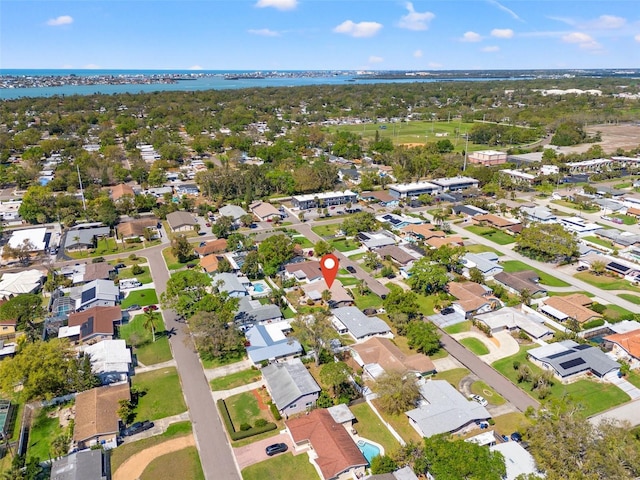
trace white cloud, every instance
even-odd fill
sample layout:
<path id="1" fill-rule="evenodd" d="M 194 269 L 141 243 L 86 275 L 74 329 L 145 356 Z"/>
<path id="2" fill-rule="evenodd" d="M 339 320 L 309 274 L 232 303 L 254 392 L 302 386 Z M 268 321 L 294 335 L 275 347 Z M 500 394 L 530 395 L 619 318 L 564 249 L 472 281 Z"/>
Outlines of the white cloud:
<path id="1" fill-rule="evenodd" d="M 269 29 L 268 28 L 264 28 L 262 29 L 250 29 L 247 31 L 251 34 L 260 36 L 271 37 L 275 37 L 280 36 L 280 33 Z"/>
<path id="2" fill-rule="evenodd" d="M 351 20 L 347 20 L 334 28 L 333 32 L 346 34 L 358 38 L 371 37 L 377 34 L 383 26 L 382 24 L 375 22 L 363 22 L 355 23 Z"/>
<path id="3" fill-rule="evenodd" d="M 503 11 L 509 14 L 514 19 L 519 21 L 524 22 L 514 11 L 506 7 L 495 0 L 487 0 L 488 2 L 489 3 L 495 6 L 502 11 Z"/>
<path id="4" fill-rule="evenodd" d="M 415 51 L 414 50 L 413 57 L 417 58 L 421 58 L 423 55 L 423 54 L 422 50 L 419 49 Z"/>
<path id="5" fill-rule="evenodd" d="M 58 16 L 58 17 L 47 20 L 46 24 L 49 26 L 59 26 L 68 25 L 73 23 L 73 19 L 71 16 L 67 15 L 61 15 L 63 16 Z"/>
<path id="6" fill-rule="evenodd" d="M 99 65 L 95 64 L 88 64 L 82 67 L 84 69 L 101 69 L 101 67 Z"/>
<path id="7" fill-rule="evenodd" d="M 429 62 L 427 66 L 430 68 L 437 69 L 441 68 L 443 65 L 439 63 L 435 62 Z"/>
<path id="8" fill-rule="evenodd" d="M 493 29 L 491 32 L 491 36 L 498 38 L 509 39 L 513 37 L 515 32 L 511 29 Z"/>
<path id="9" fill-rule="evenodd" d="M 467 31 L 469 32 L 464 33 L 460 41 L 465 42 L 478 42 L 482 40 L 482 36 L 477 33 L 472 31 Z"/>
<path id="10" fill-rule="evenodd" d="M 297 0 L 258 0 L 255 6 L 259 8 L 263 8 L 270 7 L 275 8 L 282 11 L 287 10 L 294 10 L 297 6 Z"/>
<path id="11" fill-rule="evenodd" d="M 588 23 L 588 27 L 595 29 L 617 29 L 623 27 L 626 23 L 626 19 L 624 18 L 611 15 L 602 15 L 594 20 Z"/>
<path id="12" fill-rule="evenodd" d="M 407 15 L 402 16 L 398 23 L 398 27 L 410 30 L 420 31 L 427 30 L 431 21 L 436 16 L 431 12 L 416 12 L 412 3 L 408 2 L 404 5 L 409 12 Z"/>
<path id="13" fill-rule="evenodd" d="M 486 46 L 481 49 L 482 52 L 490 53 L 499 51 L 501 49 L 497 46 Z"/>
<path id="14" fill-rule="evenodd" d="M 189 66 L 188 70 L 203 70 L 203 67 L 199 65 L 194 65 L 190 67 Z"/>
<path id="15" fill-rule="evenodd" d="M 384 61 L 384 58 L 379 56 L 375 56 L 373 55 L 369 57 L 369 63 L 380 63 Z"/>
<path id="16" fill-rule="evenodd" d="M 635 41 L 640 42 L 640 34 L 638 34 L 634 36 Z"/>
<path id="17" fill-rule="evenodd" d="M 580 48 L 588 50 L 596 50 L 601 48 L 600 44 L 588 34 L 581 32 L 572 32 L 562 37 L 562 41 L 566 43 L 579 45 Z"/>

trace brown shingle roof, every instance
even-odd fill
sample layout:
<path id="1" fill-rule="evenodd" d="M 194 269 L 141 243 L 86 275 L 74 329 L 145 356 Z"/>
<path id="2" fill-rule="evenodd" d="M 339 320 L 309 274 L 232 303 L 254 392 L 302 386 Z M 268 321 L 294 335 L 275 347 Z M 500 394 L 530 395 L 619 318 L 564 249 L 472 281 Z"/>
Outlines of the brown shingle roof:
<path id="1" fill-rule="evenodd" d="M 125 184 L 120 184 L 111 188 L 111 197 L 113 201 L 116 201 L 125 195 L 134 196 L 134 192 L 133 188 Z"/>
<path id="2" fill-rule="evenodd" d="M 387 256 L 391 257 L 393 260 L 402 265 L 405 265 L 417 259 L 399 247 L 395 246 L 386 246 L 375 250 L 378 255 L 383 258 Z"/>
<path id="3" fill-rule="evenodd" d="M 227 249 L 227 239 L 218 239 L 207 242 L 204 246 L 195 248 L 196 253 L 201 256 L 205 256 L 216 253 L 224 253 Z"/>
<path id="4" fill-rule="evenodd" d="M 83 282 L 89 282 L 98 279 L 109 279 L 111 272 L 114 272 L 115 268 L 111 265 L 106 262 L 100 262 L 96 263 L 88 263 L 85 268 L 85 272 L 83 278 Z"/>
<path id="5" fill-rule="evenodd" d="M 128 383 L 124 383 L 116 385 L 105 386 L 78 393 L 76 397 L 76 414 L 74 428 L 73 439 L 77 442 L 84 442 L 100 435 L 117 433 L 119 429 L 119 418 L 117 414 L 120 400 L 130 400 L 130 391 Z"/>
<path id="6" fill-rule="evenodd" d="M 366 198 L 373 197 L 381 202 L 385 203 L 393 201 L 398 199 L 393 197 L 389 194 L 388 190 L 380 190 L 378 191 L 374 191 L 362 192 L 361 197 Z"/>
<path id="7" fill-rule="evenodd" d="M 302 272 L 308 280 L 312 280 L 321 276 L 322 276 L 321 269 L 319 261 L 308 261 L 306 262 L 302 262 L 291 264 L 285 265 L 285 270 L 291 274 L 295 274 L 297 272 Z"/>
<path id="8" fill-rule="evenodd" d="M 307 415 L 287 421 L 286 424 L 294 441 L 298 443 L 308 441 L 317 455 L 316 462 L 325 479 L 333 479 L 352 468 L 367 465 L 366 460 L 349 434 L 343 426 L 335 422 L 326 409 L 317 409 L 312 411 Z"/>
<path id="9" fill-rule="evenodd" d="M 119 224 L 116 228 L 119 238 L 124 238 L 136 236 L 143 236 L 145 228 L 152 227 L 157 227 L 158 219 L 154 217 L 149 218 L 143 218 Z"/>
<path id="10" fill-rule="evenodd" d="M 604 337 L 604 340 L 618 344 L 622 348 L 629 354 L 637 359 L 640 359 L 640 330 L 634 330 L 634 331 L 618 334 L 614 334 Z"/>
<path id="11" fill-rule="evenodd" d="M 272 204 L 263 202 L 255 202 L 249 207 L 253 214 L 262 219 L 268 218 L 272 216 L 280 216 L 280 211 L 273 206 Z"/>
<path id="12" fill-rule="evenodd" d="M 594 318 L 601 318 L 601 315 L 596 312 L 589 309 L 584 305 L 589 305 L 593 302 L 589 298 L 582 294 L 575 294 L 567 296 L 558 296 L 550 297 L 543 302 L 547 305 L 550 306 L 576 320 L 581 324 Z"/>
<path id="13" fill-rule="evenodd" d="M 200 260 L 200 266 L 208 273 L 212 273 L 218 270 L 219 261 L 217 256 L 213 254 L 204 256 Z"/>
<path id="14" fill-rule="evenodd" d="M 452 237 L 440 238 L 436 237 L 427 239 L 426 242 L 429 245 L 433 247 L 438 248 L 443 245 L 454 244 L 462 245 L 464 241 L 461 237 L 457 236 L 450 236 Z"/>
<path id="15" fill-rule="evenodd" d="M 520 222 L 506 219 L 493 214 L 484 214 L 482 215 L 477 215 L 471 218 L 475 222 L 485 222 L 495 227 L 500 228 L 504 228 L 515 224 Z"/>
<path id="16" fill-rule="evenodd" d="M 96 333 L 110 335 L 114 335 L 114 322 L 119 322 L 122 318 L 122 311 L 120 306 L 97 306 L 80 312 L 69 314 L 68 326 L 81 326 L 81 337 L 86 337 Z"/>
<path id="17" fill-rule="evenodd" d="M 535 280 L 539 278 L 538 274 L 534 271 L 530 270 L 510 273 L 506 272 L 501 272 L 494 275 L 494 280 L 515 290 L 520 293 L 525 289 L 526 289 L 533 295 L 540 292 L 546 292 L 546 289 L 538 285 Z"/>
<path id="18" fill-rule="evenodd" d="M 381 337 L 373 337 L 362 343 L 354 345 L 351 348 L 356 351 L 365 364 L 374 363 L 378 363 L 386 372 L 393 371 L 404 372 L 409 371 L 421 373 L 430 372 L 435 370 L 434 364 L 426 355 L 419 353 L 407 356 L 389 339 Z"/>
<path id="19" fill-rule="evenodd" d="M 410 224 L 400 229 L 407 234 L 413 234 L 421 237 L 430 238 L 433 234 L 435 227 L 433 224 L 415 224 L 417 225 Z M 444 236 L 447 235 L 443 232 L 437 232 L 438 236 Z"/>
<path id="20" fill-rule="evenodd" d="M 301 289 L 308 295 L 309 292 L 315 291 L 321 294 L 324 291 L 328 289 L 331 293 L 331 302 L 336 303 L 341 303 L 345 302 L 349 303 L 353 303 L 353 298 L 348 293 L 340 281 L 336 278 L 329 289 L 325 280 L 321 279 L 301 286 Z"/>

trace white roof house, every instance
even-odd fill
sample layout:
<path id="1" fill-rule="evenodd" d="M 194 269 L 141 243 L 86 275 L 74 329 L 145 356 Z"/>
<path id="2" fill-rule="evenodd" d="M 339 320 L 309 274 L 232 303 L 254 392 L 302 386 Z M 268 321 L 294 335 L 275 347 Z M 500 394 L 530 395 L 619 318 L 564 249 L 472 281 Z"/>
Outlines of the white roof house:
<path id="1" fill-rule="evenodd" d="M 0 282 L 0 298 L 9 298 L 20 294 L 33 293 L 39 290 L 45 275 L 40 271 L 35 269 L 31 269 L 15 273 L 4 273 Z"/>
<path id="2" fill-rule="evenodd" d="M 348 306 L 330 310 L 333 315 L 332 323 L 338 332 L 347 331 L 354 339 L 358 340 L 377 335 L 388 335 L 392 332 L 387 324 L 381 319 L 377 317 L 367 317 L 359 308 L 352 306 Z"/>
<path id="3" fill-rule="evenodd" d="M 490 450 L 499 452 L 503 455 L 506 467 L 506 473 L 505 480 L 514 480 L 520 475 L 526 475 L 530 474 L 537 475 L 541 478 L 544 478 L 538 471 L 533 456 L 517 442 L 510 441 L 503 443 L 497 444 L 489 447 Z"/>
<path id="4" fill-rule="evenodd" d="M 15 248 L 22 246 L 25 240 L 29 240 L 34 247 L 34 251 L 42 251 L 46 249 L 48 245 L 47 227 L 39 227 L 37 228 L 25 229 L 13 231 L 8 243 L 10 247 Z"/>
<path id="5" fill-rule="evenodd" d="M 219 209 L 220 216 L 224 216 L 231 217 L 235 220 L 237 220 L 244 215 L 248 214 L 242 207 L 235 205 L 225 205 Z"/>
<path id="6" fill-rule="evenodd" d="M 132 359 L 131 352 L 127 346 L 125 340 L 117 339 L 119 340 L 104 340 L 95 344 L 85 347 L 84 352 L 90 355 L 90 359 L 93 373 L 99 377 L 103 384 L 114 383 L 127 380 L 131 367 Z"/>
<path id="7" fill-rule="evenodd" d="M 524 331 L 530 336 L 536 339 L 542 338 L 548 335 L 553 335 L 553 330 L 547 327 L 544 322 L 546 318 L 531 309 L 526 307 L 519 308 L 517 307 L 506 307 L 499 310 L 476 316 L 476 319 L 489 327 L 493 333 L 505 330 L 509 331 L 518 330 Z"/>

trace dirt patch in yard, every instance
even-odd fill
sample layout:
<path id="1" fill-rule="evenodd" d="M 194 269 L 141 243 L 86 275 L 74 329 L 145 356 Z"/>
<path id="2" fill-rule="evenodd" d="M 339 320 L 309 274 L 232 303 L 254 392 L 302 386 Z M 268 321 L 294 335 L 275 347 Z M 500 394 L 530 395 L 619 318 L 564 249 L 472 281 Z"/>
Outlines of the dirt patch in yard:
<path id="1" fill-rule="evenodd" d="M 128 480 L 140 478 L 146 467 L 155 459 L 163 455 L 184 449 L 191 446 L 195 446 L 195 441 L 193 435 L 188 435 L 181 437 L 172 439 L 141 451 L 130 457 L 118 467 L 113 476 L 113 480 Z"/>

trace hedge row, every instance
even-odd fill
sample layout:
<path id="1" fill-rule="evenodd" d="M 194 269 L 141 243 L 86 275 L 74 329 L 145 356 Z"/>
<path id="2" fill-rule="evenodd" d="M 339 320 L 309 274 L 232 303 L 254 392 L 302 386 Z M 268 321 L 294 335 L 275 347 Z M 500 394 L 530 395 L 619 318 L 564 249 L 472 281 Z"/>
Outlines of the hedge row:
<path id="1" fill-rule="evenodd" d="M 275 420 L 278 421 L 282 419 L 282 417 L 277 407 L 273 402 L 269 402 L 269 406 L 272 414 Z"/>
<path id="2" fill-rule="evenodd" d="M 219 399 L 217 402 L 219 410 L 226 428 L 232 440 L 239 440 L 270 431 L 275 430 L 278 426 L 274 423 L 268 423 L 261 427 L 253 427 L 247 430 L 241 431 L 236 431 L 226 405 L 223 399 Z"/>

